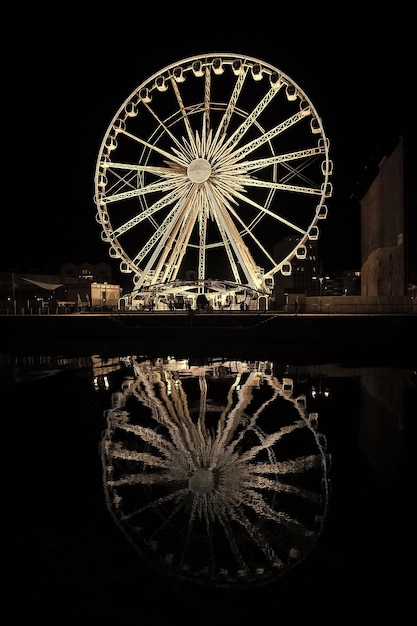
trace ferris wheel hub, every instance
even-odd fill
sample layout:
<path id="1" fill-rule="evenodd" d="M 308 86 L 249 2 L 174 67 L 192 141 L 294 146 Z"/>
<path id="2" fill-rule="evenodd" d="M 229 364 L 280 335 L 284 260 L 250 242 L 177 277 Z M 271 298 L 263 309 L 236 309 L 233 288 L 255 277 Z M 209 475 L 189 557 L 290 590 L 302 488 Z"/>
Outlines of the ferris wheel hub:
<path id="1" fill-rule="evenodd" d="M 195 183 L 200 183 L 204 182 L 208 180 L 211 174 L 211 165 L 206 159 L 200 158 L 192 160 L 187 169 L 187 174 L 191 181 Z"/>

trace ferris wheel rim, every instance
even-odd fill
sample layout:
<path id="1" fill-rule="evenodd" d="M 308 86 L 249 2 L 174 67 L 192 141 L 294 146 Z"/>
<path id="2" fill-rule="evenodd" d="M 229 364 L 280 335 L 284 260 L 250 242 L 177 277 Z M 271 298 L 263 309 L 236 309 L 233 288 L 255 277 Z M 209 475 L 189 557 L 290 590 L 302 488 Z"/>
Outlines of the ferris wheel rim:
<path id="1" fill-rule="evenodd" d="M 200 258 L 215 246 L 226 247 L 235 285 L 244 284 L 255 291 L 267 291 L 265 279 L 272 279 L 277 272 L 291 273 L 291 261 L 310 239 L 318 239 L 317 221 L 327 215 L 326 199 L 333 193 L 330 178 L 333 166 L 329 156 L 329 144 L 321 119 L 308 95 L 285 73 L 268 63 L 246 55 L 231 53 L 207 53 L 191 56 L 167 65 L 144 81 L 123 101 L 106 130 L 99 151 L 95 173 L 95 202 L 97 206 L 96 220 L 102 227 L 102 240 L 110 246 L 109 255 L 120 260 L 120 271 L 134 274 L 135 289 L 146 288 L 156 282 L 170 284 L 173 274 L 169 274 L 160 260 L 157 273 L 152 266 L 139 264 L 149 253 L 162 254 L 162 248 L 180 236 L 172 223 L 181 219 L 184 226 L 194 219 L 194 227 L 204 211 L 216 217 L 221 236 L 217 243 L 202 241 L 203 233 L 194 245 L 184 237 L 182 244 L 200 251 L 198 279 L 206 279 L 205 264 Z M 312 132 L 320 137 L 317 146 L 287 154 L 278 154 L 272 144 L 275 134 L 282 132 L 277 126 L 271 130 L 264 128 L 258 120 L 264 105 L 260 101 L 248 111 L 230 100 L 223 102 L 211 101 L 205 93 L 203 100 L 182 107 L 180 86 L 188 77 L 205 79 L 205 86 L 226 70 L 233 75 L 235 92 L 243 70 L 245 79 L 251 73 L 254 83 L 269 79 L 270 85 L 263 98 L 272 101 L 275 91 L 291 87 L 288 99 L 298 99 L 300 109 L 297 114 L 281 123 L 282 127 L 297 123 L 305 116 L 311 117 Z M 315 194 L 318 199 L 309 223 L 300 228 L 289 220 L 282 220 L 298 234 L 297 244 L 277 262 L 255 234 L 255 227 L 267 216 L 278 221 L 277 214 L 269 208 L 279 189 Z M 177 93 L 178 108 L 167 117 L 159 118 L 151 134 L 145 138 L 135 137 L 142 151 L 137 164 L 119 162 L 114 165 L 110 159 L 120 134 L 128 136 L 126 128 L 129 117 L 136 117 L 135 108 L 141 105 L 149 110 L 154 95 L 159 96 L 170 89 Z M 147 219 L 155 221 L 153 237 L 134 256 L 126 251 L 121 241 L 125 233 L 122 228 L 114 227 L 107 207 L 130 196 L 139 198 L 140 212 L 123 227 L 127 230 Z M 287 167 L 287 180 L 297 175 L 302 180 L 302 170 L 293 168 L 290 161 L 304 158 L 308 167 L 315 157 L 321 158 L 321 176 L 316 188 L 292 185 L 276 180 L 257 180 L 253 174 L 257 167 Z M 193 128 L 192 121 L 206 114 L 219 114 L 224 123 L 230 123 L 226 116 L 238 118 L 242 136 L 251 131 L 258 135 L 242 144 L 229 136 L 218 142 L 217 154 L 207 138 L 209 130 L 202 124 Z M 145 175 L 160 176 L 159 183 L 153 185 L 149 198 L 154 189 L 170 198 L 172 211 L 161 225 L 155 218 L 157 211 L 153 214 L 146 193 L 141 193 L 140 185 L 145 183 Z M 242 220 L 233 203 L 241 201 L 252 202 L 237 187 L 239 182 L 244 191 L 266 189 L 270 196 L 264 204 L 251 203 L 258 212 L 251 222 Z M 130 192 L 118 192 L 112 196 L 105 194 L 107 173 L 113 167 L 121 171 L 120 180 L 125 180 Z M 264 254 L 270 265 L 264 272 L 251 257 L 251 250 L 247 243 L 249 239 L 259 255 Z M 254 151 L 261 145 L 271 150 L 268 155 L 257 161 L 244 161 L 245 155 Z M 218 187 L 211 185 L 216 163 L 223 163 L 223 180 L 218 176 Z M 169 163 L 165 170 L 152 164 L 151 158 L 156 154 Z M 199 203 L 200 211 L 184 210 L 190 198 Z M 184 125 L 186 138 L 178 139 L 174 132 L 179 124 Z M 168 151 L 161 145 L 168 136 L 174 146 Z M 247 281 L 242 281 L 238 266 L 245 266 Z M 203 187 L 207 190 L 204 203 L 196 190 Z M 251 176 L 243 177 L 248 165 L 252 168 Z M 123 178 L 123 169 L 131 172 L 129 180 Z M 178 257 L 165 257 L 173 266 Z M 277 76 L 278 87 L 271 84 L 272 76 Z M 220 205 L 226 208 L 216 211 L 212 208 Z M 137 185 L 133 184 L 135 166 Z M 233 132 L 235 137 L 239 134 L 239 128 Z M 199 150 L 204 140 L 206 148 Z"/>

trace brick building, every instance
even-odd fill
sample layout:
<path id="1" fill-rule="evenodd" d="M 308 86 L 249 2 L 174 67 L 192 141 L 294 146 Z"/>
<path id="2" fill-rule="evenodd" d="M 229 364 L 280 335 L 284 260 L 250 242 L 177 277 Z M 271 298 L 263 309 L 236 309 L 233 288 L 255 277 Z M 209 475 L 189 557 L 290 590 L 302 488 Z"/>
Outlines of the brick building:
<path id="1" fill-rule="evenodd" d="M 410 298 L 416 295 L 417 273 L 417 200 L 415 182 L 415 173 L 417 165 L 416 145 L 400 138 L 392 149 L 387 150 L 379 161 L 373 178 L 360 198 L 361 208 L 361 252 L 362 296 L 406 297 Z"/>

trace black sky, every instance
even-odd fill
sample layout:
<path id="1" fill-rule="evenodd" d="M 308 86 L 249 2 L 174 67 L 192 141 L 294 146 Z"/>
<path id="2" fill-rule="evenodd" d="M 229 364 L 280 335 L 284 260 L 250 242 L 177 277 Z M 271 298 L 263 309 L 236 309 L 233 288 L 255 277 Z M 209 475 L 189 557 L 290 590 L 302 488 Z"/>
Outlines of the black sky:
<path id="1" fill-rule="evenodd" d="M 413 43 L 411 10 L 396 3 L 384 17 L 372 15 L 365 19 L 351 4 L 330 10 L 319 2 L 307 10 L 301 6 L 283 11 L 269 3 L 258 3 L 247 10 L 222 11 L 217 5 L 178 5 L 168 14 L 161 4 L 156 10 L 113 5 L 107 14 L 101 5 L 59 4 L 59 8 L 43 8 L 41 4 L 3 8 L 1 31 L 2 63 L 2 244 L 0 250 L 0 271 L 29 268 L 52 269 L 67 261 L 109 261 L 108 246 L 100 241 L 100 229 L 95 220 L 94 169 L 100 143 L 115 112 L 131 92 L 157 70 L 186 57 L 207 52 L 233 52 L 252 56 L 274 65 L 292 78 L 308 94 L 323 120 L 334 163 L 334 196 L 328 204 L 329 216 L 322 228 L 320 243 L 326 269 L 352 269 L 360 265 L 359 206 L 351 198 L 364 171 L 398 136 L 416 136 L 410 80 Z"/>

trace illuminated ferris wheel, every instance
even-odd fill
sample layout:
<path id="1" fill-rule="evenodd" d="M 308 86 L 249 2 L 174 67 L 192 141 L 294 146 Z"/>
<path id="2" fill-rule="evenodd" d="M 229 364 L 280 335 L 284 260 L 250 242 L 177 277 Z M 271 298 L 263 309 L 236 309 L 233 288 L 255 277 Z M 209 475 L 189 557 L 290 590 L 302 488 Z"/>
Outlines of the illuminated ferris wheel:
<path id="1" fill-rule="evenodd" d="M 120 260 L 120 272 L 132 274 L 132 299 L 138 303 L 150 300 L 159 308 L 164 308 L 180 297 L 194 305 L 199 295 L 205 294 L 213 305 L 236 307 L 243 297 L 254 309 L 259 298 L 272 295 L 275 274 L 291 275 L 293 258 L 306 259 L 308 242 L 319 238 L 318 221 L 327 217 L 326 201 L 332 194 L 331 176 L 333 167 L 329 155 L 329 142 L 317 111 L 304 91 L 288 76 L 270 64 L 244 55 L 216 53 L 193 56 L 166 66 L 139 85 L 122 104 L 105 132 L 98 155 L 95 173 L 95 203 L 103 241 L 109 244 L 110 257 Z"/>

